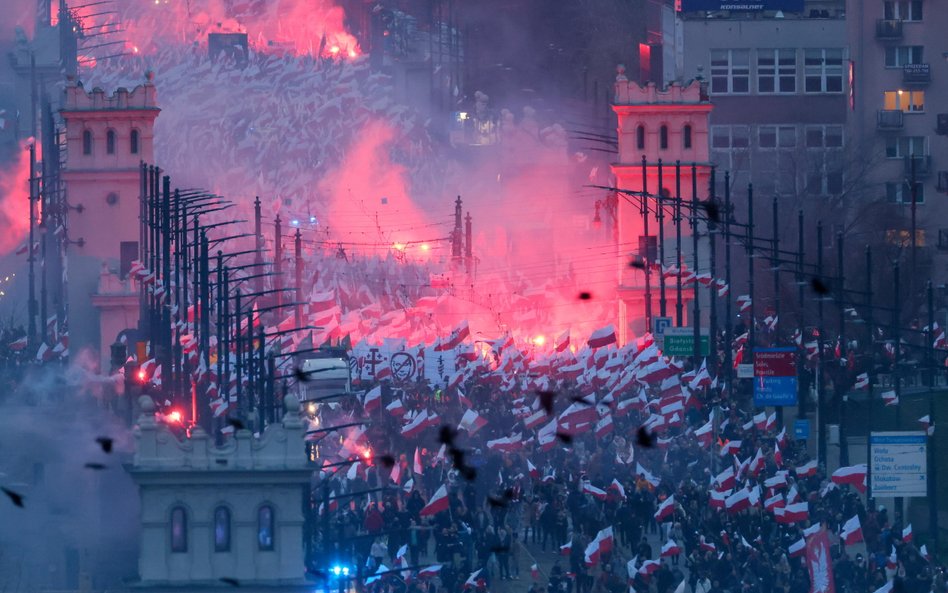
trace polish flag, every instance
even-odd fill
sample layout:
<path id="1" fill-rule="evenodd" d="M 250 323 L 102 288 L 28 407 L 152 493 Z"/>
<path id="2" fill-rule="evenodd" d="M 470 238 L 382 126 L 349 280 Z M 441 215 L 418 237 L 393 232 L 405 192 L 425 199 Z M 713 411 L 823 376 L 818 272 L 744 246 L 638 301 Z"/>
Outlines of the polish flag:
<path id="1" fill-rule="evenodd" d="M 526 462 L 529 476 L 533 479 L 539 479 L 540 475 L 539 470 L 531 463 L 529 459 Z"/>
<path id="2" fill-rule="evenodd" d="M 795 485 L 787 492 L 787 503 L 790 504 L 795 502 L 802 499 L 801 498 L 798 491 Z"/>
<path id="3" fill-rule="evenodd" d="M 817 460 L 812 460 L 802 465 L 794 469 L 794 471 L 797 477 L 809 477 L 815 475 L 817 471 Z"/>
<path id="4" fill-rule="evenodd" d="M 759 431 L 764 431 L 766 427 L 767 418 L 765 412 L 761 412 L 753 417 L 754 427 Z"/>
<path id="5" fill-rule="evenodd" d="M 933 435 L 934 431 L 934 428 L 931 423 L 930 415 L 926 415 L 919 418 L 918 421 L 929 436 Z"/>
<path id="6" fill-rule="evenodd" d="M 890 390 L 882 392 L 881 396 L 886 406 L 891 406 L 899 404 L 899 398 L 894 390 Z"/>
<path id="7" fill-rule="evenodd" d="M 479 576 L 483 569 L 479 569 L 472 573 L 465 582 L 463 586 L 464 590 L 470 587 L 476 587 L 480 584 L 478 583 L 484 581 Z"/>
<path id="8" fill-rule="evenodd" d="M 487 448 L 493 450 L 507 452 L 511 452 L 519 450 L 523 448 L 522 433 L 518 433 L 511 436 L 493 440 L 487 442 Z"/>
<path id="9" fill-rule="evenodd" d="M 780 449 L 779 444 L 775 443 L 775 450 L 773 456 L 774 461 L 778 468 L 783 466 L 783 461 L 782 454 Z"/>
<path id="10" fill-rule="evenodd" d="M 716 489 L 721 490 L 729 490 L 735 486 L 735 471 L 733 467 L 728 467 L 720 473 L 714 478 L 714 484 L 716 484 Z"/>
<path id="11" fill-rule="evenodd" d="M 776 425 L 776 413 L 772 412 L 768 417 L 765 425 L 764 430 L 769 432 L 775 429 Z"/>
<path id="12" fill-rule="evenodd" d="M 413 478 L 410 478 L 402 487 L 402 489 L 406 495 L 411 493 L 414 487 L 414 482 Z"/>
<path id="13" fill-rule="evenodd" d="M 426 567 L 418 571 L 417 577 L 422 579 L 425 578 L 430 578 L 439 574 L 442 568 L 442 564 L 437 564 Z"/>
<path id="14" fill-rule="evenodd" d="M 441 341 L 434 349 L 436 351 L 448 351 L 453 350 L 462 344 L 464 340 L 470 336 L 470 330 L 467 320 L 463 321 L 455 328 L 447 339 Z"/>
<path id="15" fill-rule="evenodd" d="M 919 550 L 919 551 L 923 558 L 930 562 L 931 561 L 931 557 L 928 552 L 927 550 L 927 546 L 923 544 Z"/>
<path id="16" fill-rule="evenodd" d="M 592 349 L 602 347 L 616 342 L 616 335 L 614 327 L 611 325 L 595 330 L 590 336 L 587 342 L 587 346 Z"/>
<path id="17" fill-rule="evenodd" d="M 747 310 L 751 307 L 752 301 L 751 297 L 748 295 L 739 295 L 737 298 L 737 303 L 739 307 L 739 312 L 743 312 Z"/>
<path id="18" fill-rule="evenodd" d="M 614 479 L 607 489 L 614 490 L 618 493 L 619 497 L 623 499 L 623 500 L 627 499 L 626 493 L 623 486 L 618 480 L 614 478 Z"/>
<path id="19" fill-rule="evenodd" d="M 738 440 L 734 440 L 723 443 L 720 452 L 720 456 L 724 456 L 728 454 L 732 453 L 736 454 L 740 449 L 743 441 Z"/>
<path id="20" fill-rule="evenodd" d="M 913 537 L 912 530 L 912 526 L 910 522 L 902 531 L 902 536 L 903 542 L 908 543 L 912 541 Z"/>
<path id="21" fill-rule="evenodd" d="M 423 472 L 423 466 L 420 453 L 420 450 L 417 446 L 414 453 L 412 470 L 414 475 L 421 475 Z"/>
<path id="22" fill-rule="evenodd" d="M 758 450 L 755 456 L 751 462 L 749 466 L 749 471 L 750 475 L 756 477 L 765 466 L 765 459 L 762 452 L 762 449 L 758 448 Z"/>
<path id="23" fill-rule="evenodd" d="M 772 496 L 764 501 L 764 509 L 770 512 L 774 512 L 775 509 L 784 507 L 785 503 L 782 495 L 778 493 Z"/>
<path id="24" fill-rule="evenodd" d="M 385 409 L 393 416 L 398 417 L 404 416 L 406 410 L 401 400 L 402 399 L 395 399 L 387 405 Z"/>
<path id="25" fill-rule="evenodd" d="M 667 498 L 659 505 L 657 510 L 654 515 L 655 520 L 660 523 L 663 522 L 674 513 L 675 505 L 674 495 L 672 495 Z"/>
<path id="26" fill-rule="evenodd" d="M 446 486 L 442 485 L 423 508 L 420 512 L 420 516 L 432 516 L 449 509 L 449 501 L 447 493 Z"/>
<path id="27" fill-rule="evenodd" d="M 568 328 L 557 339 L 555 343 L 555 349 L 558 354 L 567 350 L 568 350 L 570 343 L 570 333 Z"/>
<path id="28" fill-rule="evenodd" d="M 531 572 L 531 576 L 534 581 L 538 581 L 540 577 L 539 569 L 537 563 L 533 563 L 530 568 Z"/>
<path id="29" fill-rule="evenodd" d="M 646 560 L 639 569 L 638 573 L 647 579 L 658 569 L 661 565 L 660 561 L 656 560 Z"/>
<path id="30" fill-rule="evenodd" d="M 539 425 L 545 419 L 547 415 L 545 410 L 541 408 L 541 409 L 536 411 L 524 419 L 524 424 L 526 429 L 533 429 Z"/>
<path id="31" fill-rule="evenodd" d="M 380 385 L 377 386 L 368 391 L 365 395 L 363 406 L 366 414 L 369 414 L 380 407 L 381 401 L 381 394 L 382 390 Z"/>
<path id="32" fill-rule="evenodd" d="M 729 285 L 723 280 L 717 280 L 717 293 L 718 297 L 723 297 L 727 295 L 729 291 Z"/>
<path id="33" fill-rule="evenodd" d="M 20 351 L 26 348 L 28 344 L 28 338 L 29 337 L 25 336 L 9 344 L 8 349 L 16 351 Z"/>
<path id="34" fill-rule="evenodd" d="M 844 523 L 840 535 L 846 545 L 853 545 L 863 541 L 863 536 L 859 519 L 858 513 Z"/>
<path id="35" fill-rule="evenodd" d="M 603 490 L 594 486 L 587 481 L 583 483 L 582 492 L 592 495 L 595 498 L 599 500 L 605 500 L 607 497 L 607 493 Z"/>
<path id="36" fill-rule="evenodd" d="M 808 519 L 808 503 L 804 501 L 804 502 L 789 504 L 783 509 L 783 513 L 782 522 L 778 518 L 778 522 L 787 523 L 787 524 L 801 522 Z"/>
<path id="37" fill-rule="evenodd" d="M 559 547 L 559 552 L 561 556 L 570 556 L 572 548 L 572 539 L 570 541 L 563 545 Z"/>
<path id="38" fill-rule="evenodd" d="M 898 559 L 896 550 L 894 544 L 891 548 L 891 552 L 886 561 L 886 568 L 890 570 L 896 570 L 898 567 Z"/>
<path id="39" fill-rule="evenodd" d="M 712 542 L 707 542 L 702 535 L 699 540 L 699 546 L 701 551 L 705 551 L 714 552 L 716 551 L 716 545 Z"/>
<path id="40" fill-rule="evenodd" d="M 459 423 L 458 430 L 464 429 L 472 436 L 480 429 L 487 424 L 487 421 L 478 415 L 476 411 L 471 409 L 466 410 Z"/>
<path id="41" fill-rule="evenodd" d="M 783 427 L 781 431 L 776 438 L 776 443 L 781 446 L 786 446 L 786 427 Z"/>
<path id="42" fill-rule="evenodd" d="M 866 483 L 867 467 L 865 463 L 852 466 L 842 467 L 833 472 L 831 478 L 832 482 L 839 485 L 848 484 L 852 486 L 862 493 L 866 492 Z"/>
<path id="43" fill-rule="evenodd" d="M 613 431 L 614 427 L 611 413 L 600 419 L 595 428 L 595 435 L 597 439 L 601 439 Z"/>
<path id="44" fill-rule="evenodd" d="M 730 490 L 723 491 L 713 490 L 713 489 L 709 491 L 709 507 L 716 509 L 724 509 L 726 505 L 726 500 L 730 493 Z"/>
<path id="45" fill-rule="evenodd" d="M 750 496 L 750 492 L 746 489 L 741 489 L 728 497 L 725 502 L 725 506 L 729 514 L 736 514 L 751 507 Z"/>
<path id="46" fill-rule="evenodd" d="M 420 434 L 427 426 L 428 415 L 427 410 L 422 410 L 404 426 L 401 428 L 401 435 L 407 438 L 414 438 Z"/>
<path id="47" fill-rule="evenodd" d="M 681 549 L 678 545 L 673 539 L 670 539 L 662 546 L 660 554 L 660 558 L 663 558 L 675 556 L 681 553 Z"/>
<path id="48" fill-rule="evenodd" d="M 789 546 L 789 557 L 801 557 L 805 554 L 806 548 L 806 543 L 804 538 L 802 538 Z"/>
<path id="49" fill-rule="evenodd" d="M 713 439 L 713 421 L 710 421 L 695 431 L 694 434 L 702 448 L 706 449 L 711 446 Z"/>
<path id="50" fill-rule="evenodd" d="M 609 526 L 599 531 L 596 538 L 600 543 L 600 552 L 606 554 L 611 552 L 614 546 L 614 536 L 613 527 Z"/>
<path id="51" fill-rule="evenodd" d="M 868 373 L 862 373 L 857 375 L 856 380 L 854 385 L 854 389 L 866 389 L 869 385 L 869 378 Z"/>
<path id="52" fill-rule="evenodd" d="M 690 389 L 695 390 L 701 387 L 711 386 L 712 380 L 706 366 L 706 359 L 703 360 L 701 365 L 694 377 L 689 383 L 688 385 Z"/>
<path id="53" fill-rule="evenodd" d="M 390 476 L 391 481 L 397 485 L 401 480 L 402 468 L 400 463 L 396 462 L 393 467 Z"/>

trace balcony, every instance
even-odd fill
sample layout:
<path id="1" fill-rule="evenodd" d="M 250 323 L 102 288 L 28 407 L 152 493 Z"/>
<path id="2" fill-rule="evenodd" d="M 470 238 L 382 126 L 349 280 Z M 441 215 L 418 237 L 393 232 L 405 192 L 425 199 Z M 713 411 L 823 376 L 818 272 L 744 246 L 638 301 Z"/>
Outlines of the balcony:
<path id="1" fill-rule="evenodd" d="M 948 135 L 948 113 L 941 113 L 937 115 L 936 134 L 941 135 Z"/>
<path id="2" fill-rule="evenodd" d="M 903 129 L 903 112 L 900 110 L 879 110 L 877 114 L 877 129 L 885 131 L 887 130 L 896 131 Z"/>
<path id="3" fill-rule="evenodd" d="M 902 39 L 903 33 L 902 20 L 891 20 L 881 19 L 877 20 L 876 33 L 877 39 L 884 41 L 896 41 Z"/>
<path id="4" fill-rule="evenodd" d="M 910 86 L 921 86 L 928 85 L 931 81 L 931 71 L 930 64 L 926 63 L 921 63 L 917 64 L 908 64 L 903 66 L 902 73 L 903 84 Z"/>
<path id="5" fill-rule="evenodd" d="M 937 180 L 937 184 L 936 188 L 938 192 L 948 193 L 948 171 L 938 171 Z"/>
<path id="6" fill-rule="evenodd" d="M 931 155 L 913 155 L 905 157 L 904 162 L 904 175 L 907 180 L 911 180 L 914 173 L 915 180 L 920 180 L 928 177 L 931 173 Z"/>

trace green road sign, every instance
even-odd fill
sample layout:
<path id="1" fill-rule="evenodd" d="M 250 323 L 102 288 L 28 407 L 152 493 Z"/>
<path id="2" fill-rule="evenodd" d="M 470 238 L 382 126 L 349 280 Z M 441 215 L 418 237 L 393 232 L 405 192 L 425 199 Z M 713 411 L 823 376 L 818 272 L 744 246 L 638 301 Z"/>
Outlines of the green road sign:
<path id="1" fill-rule="evenodd" d="M 664 334 L 664 346 L 663 353 L 667 356 L 692 356 L 694 353 L 694 328 L 680 327 L 682 328 L 666 328 Z M 710 352 L 710 339 L 707 333 L 700 334 L 700 356 L 708 356 Z"/>

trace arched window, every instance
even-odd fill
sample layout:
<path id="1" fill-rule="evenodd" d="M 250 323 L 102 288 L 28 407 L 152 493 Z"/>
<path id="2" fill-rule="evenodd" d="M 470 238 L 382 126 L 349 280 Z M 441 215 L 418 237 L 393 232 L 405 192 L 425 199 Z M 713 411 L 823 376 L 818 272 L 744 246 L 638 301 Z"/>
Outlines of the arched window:
<path id="1" fill-rule="evenodd" d="M 214 546 L 215 552 L 229 552 L 231 543 L 231 521 L 230 512 L 228 508 L 224 506 L 218 506 L 214 512 Z"/>
<path id="2" fill-rule="evenodd" d="M 668 129 L 667 125 L 662 125 L 660 128 L 660 149 L 664 150 L 668 148 Z"/>
<path id="3" fill-rule="evenodd" d="M 82 150 L 84 155 L 91 155 L 93 147 L 93 141 L 92 132 L 89 130 L 84 130 L 82 138 Z"/>
<path id="4" fill-rule="evenodd" d="M 171 551 L 174 553 L 186 553 L 188 549 L 187 512 L 185 508 L 181 506 L 172 507 L 171 514 L 170 530 L 171 542 Z"/>
<path id="5" fill-rule="evenodd" d="M 258 510 L 258 546 L 261 551 L 270 551 L 274 550 L 274 511 L 272 506 L 268 505 L 263 505 Z"/>
<path id="6" fill-rule="evenodd" d="M 115 154 L 115 144 L 116 136 L 114 130 L 108 129 L 106 137 L 106 150 L 107 154 Z"/>
<path id="7" fill-rule="evenodd" d="M 139 154 L 139 130 L 133 129 L 130 135 L 130 154 Z"/>
<path id="8" fill-rule="evenodd" d="M 644 125 L 639 125 L 636 130 L 636 140 L 637 148 L 641 150 L 645 150 L 645 129 Z"/>
<path id="9" fill-rule="evenodd" d="M 683 131 L 683 148 L 688 149 L 692 149 L 692 126 L 689 124 L 684 126 Z"/>

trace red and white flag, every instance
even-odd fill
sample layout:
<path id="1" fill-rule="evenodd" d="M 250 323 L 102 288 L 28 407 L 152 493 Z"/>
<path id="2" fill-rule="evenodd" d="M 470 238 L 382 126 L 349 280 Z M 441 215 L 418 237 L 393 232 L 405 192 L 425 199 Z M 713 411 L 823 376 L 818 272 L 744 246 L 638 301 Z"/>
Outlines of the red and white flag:
<path id="1" fill-rule="evenodd" d="M 378 409 L 381 404 L 381 396 L 382 390 L 380 385 L 377 385 L 365 394 L 363 405 L 365 413 L 369 414 Z"/>
<path id="2" fill-rule="evenodd" d="M 752 298 L 748 295 L 739 295 L 737 298 L 737 303 L 739 307 L 739 312 L 744 312 L 750 308 L 752 303 Z"/>
<path id="3" fill-rule="evenodd" d="M 903 542 L 908 543 L 912 541 L 913 537 L 912 530 L 912 526 L 910 522 L 902 531 L 902 536 Z"/>
<path id="4" fill-rule="evenodd" d="M 862 373 L 857 375 L 856 380 L 854 386 L 855 389 L 866 389 L 869 385 L 869 378 L 868 373 Z"/>
<path id="5" fill-rule="evenodd" d="M 806 551 L 806 543 L 803 537 L 796 542 L 790 545 L 788 550 L 790 558 L 803 556 Z"/>
<path id="6" fill-rule="evenodd" d="M 681 553 L 681 549 L 679 545 L 672 539 L 670 539 L 662 546 L 660 554 L 660 558 L 663 558 L 675 556 Z"/>
<path id="7" fill-rule="evenodd" d="M 432 497 L 419 513 L 422 516 L 432 516 L 449 509 L 449 501 L 446 486 L 442 485 L 435 493 Z"/>
<path id="8" fill-rule="evenodd" d="M 895 391 L 896 390 L 888 390 L 881 393 L 881 396 L 886 406 L 891 406 L 899 404 L 899 399 Z"/>
<path id="9" fill-rule="evenodd" d="M 534 564 L 532 564 L 530 568 L 531 572 L 531 576 L 534 581 L 538 581 L 540 577 L 540 574 L 538 566 L 535 562 Z"/>
<path id="10" fill-rule="evenodd" d="M 613 431 L 614 427 L 612 415 L 607 413 L 604 417 L 600 419 L 595 428 L 595 435 L 597 439 L 601 439 Z"/>
<path id="11" fill-rule="evenodd" d="M 439 574 L 442 568 L 441 564 L 434 565 L 428 566 L 418 571 L 417 576 L 419 578 L 430 578 Z"/>
<path id="12" fill-rule="evenodd" d="M 616 342 L 616 335 L 614 327 L 611 325 L 595 330 L 590 336 L 586 345 L 590 348 L 600 348 Z"/>
<path id="13" fill-rule="evenodd" d="M 694 431 L 694 434 L 702 448 L 706 449 L 711 446 L 713 439 L 713 421 L 709 420 L 706 424 Z"/>
<path id="14" fill-rule="evenodd" d="M 858 514 L 857 514 L 845 522 L 842 528 L 840 535 L 846 545 L 853 545 L 863 541 L 863 536 Z"/>
<path id="15" fill-rule="evenodd" d="M 526 460 L 528 471 L 529 476 L 533 479 L 540 479 L 540 473 L 537 467 L 529 460 Z"/>
<path id="16" fill-rule="evenodd" d="M 487 442 L 487 449 L 505 452 L 512 452 L 517 451 L 523 448 L 522 433 L 518 433 L 507 437 L 503 437 L 499 439 L 492 440 Z"/>
<path id="17" fill-rule="evenodd" d="M 421 475 L 423 472 L 423 466 L 421 458 L 420 450 L 417 446 L 414 453 L 412 471 L 414 475 Z"/>
<path id="18" fill-rule="evenodd" d="M 812 460 L 794 469 L 794 471 L 797 477 L 809 477 L 815 475 L 817 471 L 817 460 Z"/>
<path id="19" fill-rule="evenodd" d="M 570 343 L 570 333 L 568 329 L 556 339 L 555 348 L 556 352 L 560 353 L 565 351 L 569 349 Z"/>
<path id="20" fill-rule="evenodd" d="M 660 523 L 663 522 L 674 513 L 675 507 L 675 502 L 674 495 L 671 495 L 659 504 L 658 508 L 654 515 L 655 520 Z"/>
<path id="21" fill-rule="evenodd" d="M 561 556 L 570 556 L 572 549 L 572 539 L 570 541 L 563 545 L 559 547 L 559 552 Z"/>
<path id="22" fill-rule="evenodd" d="M 808 520 L 808 503 L 804 501 L 804 502 L 795 503 L 786 505 L 783 509 L 783 511 L 778 517 L 778 522 L 789 524 L 802 522 Z"/>
<path id="23" fill-rule="evenodd" d="M 746 489 L 742 489 L 727 497 L 725 504 L 726 509 L 729 514 L 736 514 L 751 507 L 750 492 Z"/>
<path id="24" fill-rule="evenodd" d="M 476 411 L 470 409 L 465 411 L 459 423 L 458 430 L 464 429 L 472 436 L 480 429 L 487 424 L 487 421 L 478 415 Z"/>
<path id="25" fill-rule="evenodd" d="M 401 430 L 401 435 L 407 438 L 416 438 L 424 429 L 428 427 L 428 414 L 427 410 L 422 410 L 415 415 Z"/>
<path id="26" fill-rule="evenodd" d="M 607 493 L 603 490 L 599 488 L 594 486 L 588 481 L 583 481 L 582 492 L 592 495 L 595 498 L 599 500 L 605 500 L 607 497 Z"/>
<path id="27" fill-rule="evenodd" d="M 402 403 L 401 399 L 395 399 L 387 405 L 385 409 L 393 416 L 399 418 L 404 416 L 406 410 L 403 403 Z"/>
<path id="28" fill-rule="evenodd" d="M 866 464 L 856 464 L 858 465 L 842 467 L 834 471 L 831 477 L 832 482 L 839 485 L 848 484 L 854 487 L 859 491 L 864 493 L 866 490 L 866 484 L 867 468 Z"/>
<path id="29" fill-rule="evenodd" d="M 806 561 L 809 573 L 811 585 L 810 589 L 811 593 L 835 593 L 832 558 L 830 550 L 829 538 L 825 530 L 821 529 L 808 539 L 806 545 Z"/>
<path id="30" fill-rule="evenodd" d="M 436 351 L 448 351 L 453 350 L 460 345 L 466 339 L 470 336 L 470 329 L 467 321 L 465 320 L 460 323 L 452 332 L 449 337 L 441 341 L 434 349 Z"/>

